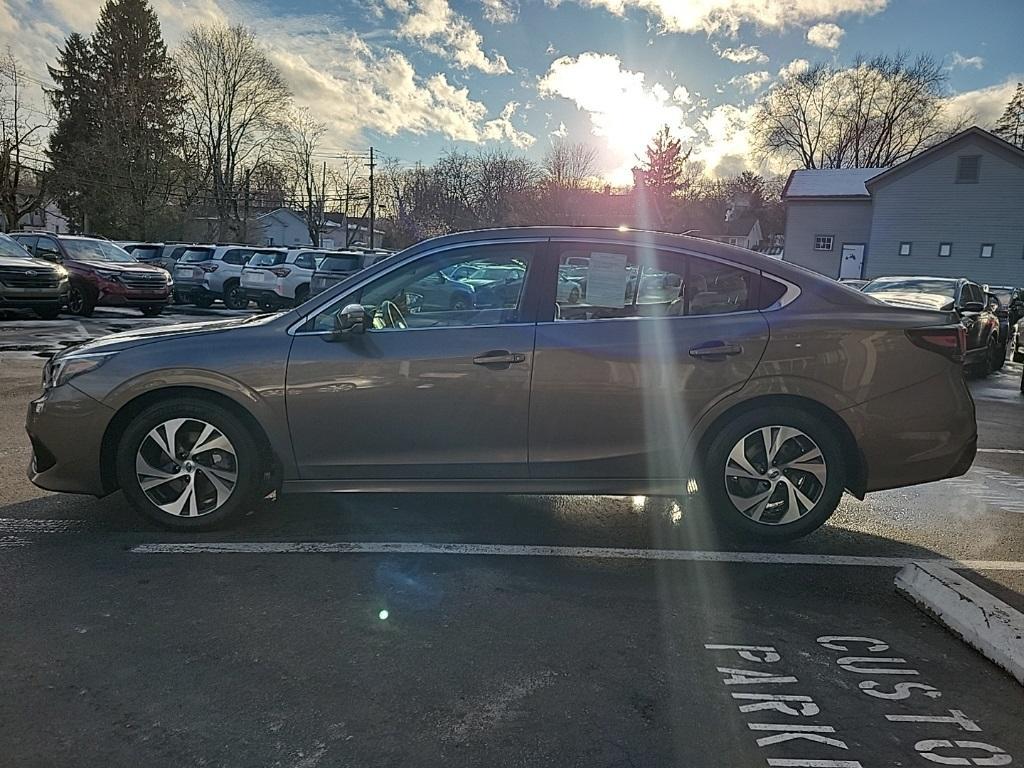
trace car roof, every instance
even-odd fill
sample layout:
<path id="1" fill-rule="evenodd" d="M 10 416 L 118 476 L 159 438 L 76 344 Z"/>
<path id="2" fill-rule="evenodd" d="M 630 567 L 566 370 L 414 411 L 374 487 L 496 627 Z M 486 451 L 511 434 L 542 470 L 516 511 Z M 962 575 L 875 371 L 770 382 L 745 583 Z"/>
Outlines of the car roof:
<path id="1" fill-rule="evenodd" d="M 912 281 L 916 280 L 925 281 L 947 281 L 952 282 L 967 281 L 967 278 L 957 277 L 909 275 L 890 275 L 873 278 L 868 282 L 899 281 Z"/>

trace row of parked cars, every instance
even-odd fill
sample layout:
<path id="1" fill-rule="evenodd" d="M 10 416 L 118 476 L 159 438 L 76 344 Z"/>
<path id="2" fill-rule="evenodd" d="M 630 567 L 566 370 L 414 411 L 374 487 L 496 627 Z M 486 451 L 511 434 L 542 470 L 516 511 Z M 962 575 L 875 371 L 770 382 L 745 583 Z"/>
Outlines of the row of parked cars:
<path id="1" fill-rule="evenodd" d="M 306 248 L 291 249 L 231 244 L 113 242 L 104 238 L 39 231 L 22 231 L 0 236 L 0 309 L 28 309 L 49 320 L 65 310 L 80 316 L 90 316 L 96 306 L 123 306 L 139 308 L 145 316 L 157 316 L 171 301 L 207 307 L 219 299 L 229 309 L 243 309 L 253 302 L 267 310 L 298 304 L 323 289 L 392 253 L 383 249 L 335 251 Z"/>
<path id="2" fill-rule="evenodd" d="M 845 284 L 892 305 L 956 312 L 964 328 L 966 353 L 964 363 L 967 368 L 976 374 L 984 376 L 1003 367 L 1010 348 L 1014 362 L 1024 362 L 1024 340 L 1020 332 L 1020 322 L 1024 315 L 1024 289 L 1011 286 L 983 285 L 965 278 L 951 278 L 920 276 L 887 276 L 868 280 L 842 280 Z"/>

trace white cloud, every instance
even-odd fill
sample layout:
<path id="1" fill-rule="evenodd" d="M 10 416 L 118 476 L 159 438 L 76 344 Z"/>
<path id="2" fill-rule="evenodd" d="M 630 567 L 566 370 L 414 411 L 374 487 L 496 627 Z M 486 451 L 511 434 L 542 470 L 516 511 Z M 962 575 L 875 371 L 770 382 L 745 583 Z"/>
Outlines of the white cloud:
<path id="1" fill-rule="evenodd" d="M 448 58 L 458 67 L 464 69 L 474 68 L 488 74 L 502 74 L 511 72 L 506 59 L 496 52 L 489 56 L 482 49 L 482 37 L 466 18 L 453 11 L 447 0 L 386 0 L 387 6 L 404 17 L 396 31 L 399 36 L 419 42 L 424 49 L 439 56 Z"/>
<path id="2" fill-rule="evenodd" d="M 484 18 L 492 24 L 506 24 L 514 22 L 518 18 L 519 6 L 518 0 L 482 0 Z"/>
<path id="3" fill-rule="evenodd" d="M 605 140 L 604 158 L 611 170 L 606 174 L 613 183 L 628 183 L 632 177 L 630 171 L 654 134 L 664 125 L 668 125 L 675 135 L 685 141 L 692 139 L 695 133 L 685 122 L 686 110 L 677 97 L 689 96 L 688 91 L 676 89 L 672 94 L 658 82 L 647 86 L 644 73 L 624 70 L 618 56 L 588 52 L 575 58 L 566 56 L 555 60 L 538 84 L 541 95 L 551 97 L 559 96 L 573 101 L 580 110 L 588 113 L 593 135 Z"/>
<path id="4" fill-rule="evenodd" d="M 717 43 L 713 43 L 712 46 L 715 53 L 724 59 L 738 63 L 768 63 L 769 57 L 760 50 L 757 46 L 742 44 L 736 47 L 721 49 Z"/>
<path id="5" fill-rule="evenodd" d="M 534 143 L 535 137 L 528 133 L 518 129 L 512 124 L 511 120 L 519 106 L 519 102 L 511 101 L 506 104 L 499 117 L 486 122 L 481 132 L 482 139 L 496 141 L 507 141 L 517 148 L 525 149 Z"/>
<path id="6" fill-rule="evenodd" d="M 836 24 L 829 22 L 816 24 L 808 29 L 806 36 L 806 40 L 810 45 L 822 48 L 833 50 L 837 49 L 845 32 L 845 30 Z"/>
<path id="7" fill-rule="evenodd" d="M 781 79 L 786 80 L 804 73 L 810 68 L 810 63 L 807 59 L 799 58 L 792 61 L 780 69 L 778 74 Z"/>
<path id="8" fill-rule="evenodd" d="M 733 77 L 728 82 L 742 92 L 747 93 L 754 93 L 760 91 L 771 81 L 772 77 L 768 71 L 756 71 Z"/>
<path id="9" fill-rule="evenodd" d="M 780 29 L 788 25 L 801 25 L 834 18 L 841 14 L 873 14 L 885 9 L 888 0 L 576 0 L 580 5 L 602 9 L 621 16 L 631 7 L 647 12 L 658 21 L 663 30 L 673 32 L 735 33 L 741 24 L 748 23 L 764 28 Z"/>
<path id="10" fill-rule="evenodd" d="M 947 103 L 947 110 L 953 115 L 972 114 L 975 118 L 975 123 L 983 127 L 990 127 L 1000 117 L 1014 93 L 1017 84 L 1021 79 L 1020 74 L 1010 77 L 1004 82 L 983 88 L 964 92 L 954 95 Z"/>
<path id="11" fill-rule="evenodd" d="M 703 162 L 708 173 L 716 177 L 724 177 L 736 175 L 744 170 L 753 169 L 754 164 L 750 157 L 751 140 L 750 125 L 756 110 L 755 104 L 745 108 L 729 104 L 723 104 L 715 107 L 701 116 L 699 123 L 701 139 L 696 145 L 691 159 Z"/>
<path id="12" fill-rule="evenodd" d="M 558 128 L 555 130 L 550 132 L 550 136 L 559 139 L 564 139 L 568 134 L 568 132 L 564 122 L 560 122 Z"/>
<path id="13" fill-rule="evenodd" d="M 973 68 L 979 70 L 983 69 L 984 65 L 984 58 L 978 55 L 966 57 L 958 51 L 953 51 L 950 69 L 961 68 Z"/>

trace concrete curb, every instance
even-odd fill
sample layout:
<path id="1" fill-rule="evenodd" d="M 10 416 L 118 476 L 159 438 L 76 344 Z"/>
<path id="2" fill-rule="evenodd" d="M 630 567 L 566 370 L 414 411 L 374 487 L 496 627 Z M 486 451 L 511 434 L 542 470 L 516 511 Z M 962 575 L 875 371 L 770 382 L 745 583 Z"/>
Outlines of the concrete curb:
<path id="1" fill-rule="evenodd" d="M 1019 682 L 1024 685 L 1024 615 L 948 568 L 933 564 L 914 562 L 903 567 L 896 576 L 895 585 L 898 591 L 994 663 L 1010 673 Z"/>

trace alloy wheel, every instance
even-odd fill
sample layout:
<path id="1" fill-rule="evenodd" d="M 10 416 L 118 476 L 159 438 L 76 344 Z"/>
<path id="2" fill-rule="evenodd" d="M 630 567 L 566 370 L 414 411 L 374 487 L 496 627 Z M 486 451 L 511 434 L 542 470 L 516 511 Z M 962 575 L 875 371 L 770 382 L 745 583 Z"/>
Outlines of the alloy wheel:
<path id="1" fill-rule="evenodd" d="M 72 287 L 68 297 L 68 309 L 73 314 L 80 314 L 84 305 L 84 295 L 81 289 L 76 287 Z"/>
<path id="2" fill-rule="evenodd" d="M 238 464 L 235 448 L 223 432 L 205 421 L 195 418 L 178 418 L 165 421 L 149 431 L 137 450 L 135 471 L 139 486 L 149 501 L 165 513 L 179 517 L 195 517 L 212 513 L 226 503 L 238 481 Z"/>
<path id="3" fill-rule="evenodd" d="M 813 509 L 824 493 L 827 477 L 827 467 L 823 453 L 815 441 L 799 429 L 779 425 L 762 427 L 749 433 L 735 444 L 728 456 L 724 473 L 727 494 L 735 509 L 752 521 L 765 525 L 785 525 L 801 519 Z"/>

